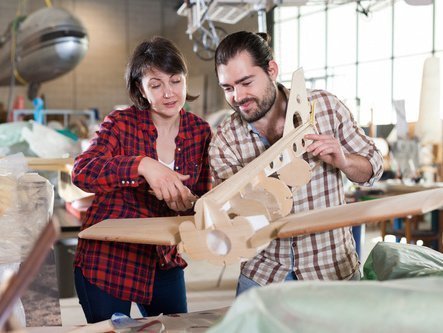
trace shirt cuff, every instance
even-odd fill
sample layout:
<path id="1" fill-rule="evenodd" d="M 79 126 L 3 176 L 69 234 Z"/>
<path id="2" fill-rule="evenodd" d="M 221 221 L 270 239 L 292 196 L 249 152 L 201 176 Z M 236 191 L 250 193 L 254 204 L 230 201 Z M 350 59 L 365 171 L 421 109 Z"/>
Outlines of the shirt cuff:
<path id="1" fill-rule="evenodd" d="M 133 160 L 130 165 L 125 179 L 121 179 L 121 186 L 124 187 L 137 187 L 141 184 L 140 183 L 144 181 L 143 177 L 139 176 L 138 172 L 138 168 L 141 161 L 144 157 L 145 156 L 138 156 L 133 159 Z"/>
<path id="2" fill-rule="evenodd" d="M 380 162 L 377 158 L 376 152 L 372 157 L 368 159 L 368 160 L 372 167 L 373 173 L 370 179 L 366 182 L 361 183 L 357 183 L 358 185 L 367 187 L 373 185 L 375 181 L 379 180 L 382 175 L 383 171 L 383 160 L 382 158 Z"/>

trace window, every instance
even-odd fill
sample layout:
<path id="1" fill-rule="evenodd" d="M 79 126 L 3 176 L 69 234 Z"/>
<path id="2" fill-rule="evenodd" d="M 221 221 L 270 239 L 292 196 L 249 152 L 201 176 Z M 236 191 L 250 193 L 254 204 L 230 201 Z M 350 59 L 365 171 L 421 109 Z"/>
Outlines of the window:
<path id="1" fill-rule="evenodd" d="M 369 8 L 368 16 L 356 11 L 357 7 L 355 2 L 334 6 L 303 6 L 290 12 L 287 6 L 277 8 L 275 17 L 276 47 L 276 58 L 280 66 L 280 80 L 290 84 L 292 71 L 301 65 L 304 69 L 308 87 L 317 88 L 324 88 L 336 95 L 347 104 L 361 125 L 365 125 L 372 119 L 375 124 L 396 123 L 396 115 L 392 105 L 392 100 L 405 100 L 407 121 L 416 121 L 418 117 L 424 60 L 434 53 L 440 58 L 440 94 L 443 100 L 443 10 L 443 1 L 434 1 L 434 5 L 420 6 L 412 6 L 403 1 L 385 1 L 360 2 L 362 7 Z M 443 102 L 441 108 L 443 116 Z"/>
<path id="2" fill-rule="evenodd" d="M 289 20 L 281 21 L 281 23 L 276 26 L 274 33 L 274 48 L 275 56 L 278 61 L 279 67 L 279 75 L 281 81 L 291 81 L 292 76 L 292 72 L 298 68 L 298 21 L 294 18 Z M 277 13 L 286 12 L 284 11 L 277 11 Z M 275 15 L 280 18 L 279 14 Z M 296 18 L 297 13 L 294 17 Z"/>
<path id="3" fill-rule="evenodd" d="M 328 47 L 328 52 L 327 65 L 330 66 L 355 64 L 356 60 L 356 29 L 355 6 L 347 5 L 349 6 L 342 6 L 331 9 L 327 11 L 328 19 L 327 39 Z"/>
<path id="4" fill-rule="evenodd" d="M 370 13 L 368 17 L 362 14 L 358 15 L 359 28 L 358 45 L 358 51 L 359 61 L 361 62 L 384 59 L 390 58 L 392 51 L 392 26 L 391 22 L 392 16 L 392 7 L 386 7 L 374 12 Z"/>
<path id="5" fill-rule="evenodd" d="M 433 6 L 412 6 L 407 4 L 403 1 L 397 1 L 394 6 L 394 56 L 401 56 L 420 53 L 431 52 L 432 48 L 432 42 Z"/>
<path id="6" fill-rule="evenodd" d="M 312 89 L 325 89 L 326 87 L 326 77 L 324 69 L 320 69 L 314 70 L 304 69 L 304 74 L 307 88 Z"/>
<path id="7" fill-rule="evenodd" d="M 372 62 L 361 64 L 358 68 L 358 78 L 359 82 L 358 91 L 358 96 L 360 99 L 360 108 L 357 120 L 362 124 L 368 124 L 370 121 L 375 124 L 381 124 L 392 123 L 394 120 L 391 102 L 391 61 L 387 60 Z"/>
<path id="8" fill-rule="evenodd" d="M 305 70 L 324 68 L 326 64 L 325 53 L 325 10 L 304 16 L 300 17 L 300 39 L 299 43 L 300 57 L 300 64 Z"/>
<path id="9" fill-rule="evenodd" d="M 349 66 L 339 66 L 328 68 L 328 76 L 327 74 L 328 83 L 326 89 L 334 94 L 344 102 L 350 107 L 350 103 L 354 103 L 356 96 L 356 65 L 351 65 Z"/>
<path id="10" fill-rule="evenodd" d="M 441 1 L 435 1 L 435 46 L 436 50 L 443 51 L 443 2 Z"/>
<path id="11" fill-rule="evenodd" d="M 425 59 L 429 56 L 426 55 L 419 55 L 396 59 L 394 63 L 394 87 L 393 96 L 394 100 L 405 100 L 406 121 L 413 122 L 417 121 L 419 112 L 419 103 L 421 90 L 423 67 Z"/>

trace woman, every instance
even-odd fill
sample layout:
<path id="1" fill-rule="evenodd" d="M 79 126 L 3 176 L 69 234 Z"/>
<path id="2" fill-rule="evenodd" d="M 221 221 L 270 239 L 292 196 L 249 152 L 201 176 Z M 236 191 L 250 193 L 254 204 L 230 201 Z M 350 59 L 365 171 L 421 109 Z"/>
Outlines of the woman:
<path id="1" fill-rule="evenodd" d="M 210 126 L 200 118 L 184 110 L 185 101 L 197 99 L 186 93 L 186 82 L 187 68 L 182 54 L 172 42 L 159 36 L 144 42 L 135 49 L 127 69 L 126 78 L 127 88 L 134 105 L 126 109 L 113 111 L 105 119 L 88 149 L 76 158 L 72 175 L 74 184 L 85 191 L 95 193 L 95 198 L 82 224 L 83 229 L 108 218 L 131 218 L 172 216 L 193 214 L 192 207 L 196 199 L 210 189 L 210 178 L 208 156 L 208 146 L 211 136 Z M 187 265 L 178 253 L 176 246 L 159 246 L 110 242 L 79 239 L 75 260 L 75 282 L 77 293 L 88 323 L 109 319 L 115 311 L 129 315 L 131 302 L 136 302 L 144 315 L 150 315 L 187 312 L 186 297 L 183 268 Z"/>

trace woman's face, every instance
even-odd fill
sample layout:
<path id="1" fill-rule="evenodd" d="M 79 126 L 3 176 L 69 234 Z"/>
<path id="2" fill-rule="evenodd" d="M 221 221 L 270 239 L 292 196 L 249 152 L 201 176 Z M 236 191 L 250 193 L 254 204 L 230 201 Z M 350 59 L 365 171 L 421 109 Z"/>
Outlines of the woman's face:
<path id="1" fill-rule="evenodd" d="M 142 86 L 140 90 L 142 94 L 149 102 L 153 111 L 164 117 L 168 117 L 176 115 L 181 109 L 183 107 L 186 100 L 186 78 L 184 74 L 173 74 L 173 75 L 165 73 L 156 69 L 151 69 L 147 71 L 142 79 Z"/>

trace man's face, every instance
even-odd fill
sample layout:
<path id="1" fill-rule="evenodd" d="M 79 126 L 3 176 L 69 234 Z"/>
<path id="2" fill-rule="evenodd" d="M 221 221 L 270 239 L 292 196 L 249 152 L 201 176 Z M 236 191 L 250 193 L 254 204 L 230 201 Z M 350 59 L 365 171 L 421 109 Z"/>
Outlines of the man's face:
<path id="1" fill-rule="evenodd" d="M 226 100 L 235 111 L 239 113 L 244 120 L 250 123 L 257 121 L 267 114 L 275 102 L 277 89 L 273 80 L 269 74 L 263 71 L 261 67 L 254 65 L 251 57 L 248 52 L 243 51 L 230 60 L 226 65 L 218 65 L 217 70 L 219 81 L 219 85 L 223 88 Z"/>

